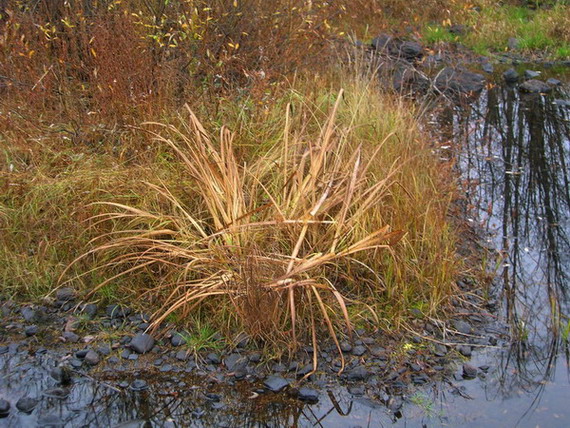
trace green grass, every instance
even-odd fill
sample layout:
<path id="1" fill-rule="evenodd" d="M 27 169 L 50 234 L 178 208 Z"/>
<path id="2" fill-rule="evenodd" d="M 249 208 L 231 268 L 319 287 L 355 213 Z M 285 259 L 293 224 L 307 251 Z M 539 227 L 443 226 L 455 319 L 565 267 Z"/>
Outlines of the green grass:
<path id="1" fill-rule="evenodd" d="M 459 41 L 463 38 L 455 35 L 450 32 L 447 27 L 442 26 L 438 25 L 428 25 L 423 28 L 422 33 L 422 38 L 426 43 L 431 44 L 442 42 L 455 42 Z"/>

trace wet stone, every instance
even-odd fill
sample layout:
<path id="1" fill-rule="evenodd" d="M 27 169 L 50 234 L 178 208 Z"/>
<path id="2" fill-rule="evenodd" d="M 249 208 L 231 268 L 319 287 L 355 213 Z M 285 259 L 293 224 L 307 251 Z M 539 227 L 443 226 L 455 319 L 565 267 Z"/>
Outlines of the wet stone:
<path id="1" fill-rule="evenodd" d="M 155 343 L 154 339 L 149 335 L 144 333 L 140 333 L 135 335 L 131 341 L 129 345 L 131 349 L 140 354 L 144 354 L 150 351 L 153 347 Z"/>
<path id="2" fill-rule="evenodd" d="M 76 333 L 68 331 L 69 332 L 64 332 L 62 336 L 66 343 L 67 342 L 71 343 L 75 343 L 79 342 L 80 338 Z"/>
<path id="3" fill-rule="evenodd" d="M 462 355 L 466 357 L 471 357 L 472 353 L 472 349 L 471 346 L 465 345 L 461 345 L 457 347 L 457 351 Z"/>
<path id="4" fill-rule="evenodd" d="M 128 361 L 129 360 L 133 361 L 138 360 L 139 356 L 139 355 L 135 353 L 131 353 L 128 357 Z"/>
<path id="5" fill-rule="evenodd" d="M 212 364 L 216 364 L 216 365 L 221 363 L 221 359 L 218 353 L 209 353 L 206 357 L 206 361 Z"/>
<path id="6" fill-rule="evenodd" d="M 394 397 L 390 397 L 387 404 L 387 407 L 393 412 L 399 411 L 402 408 L 403 404 L 403 400 L 400 396 L 396 396 Z"/>
<path id="7" fill-rule="evenodd" d="M 233 371 L 237 370 L 242 369 L 246 366 L 247 362 L 247 358 L 237 353 L 233 353 L 224 358 L 224 364 L 229 371 Z"/>
<path id="8" fill-rule="evenodd" d="M 340 347 L 341 351 L 347 353 L 352 351 L 352 346 L 349 342 L 345 341 L 344 341 L 340 343 Z"/>
<path id="9" fill-rule="evenodd" d="M 4 399 L 0 399 L 0 417 L 4 417 L 7 416 L 10 411 L 11 405 L 8 401 Z"/>
<path id="10" fill-rule="evenodd" d="M 435 82 L 437 89 L 443 92 L 462 93 L 478 93 L 484 88 L 485 78 L 480 74 L 459 68 L 455 69 L 450 67 L 445 67 L 438 75 Z"/>
<path id="11" fill-rule="evenodd" d="M 181 350 L 176 353 L 175 358 L 180 361 L 185 361 L 187 360 L 189 355 L 187 351 L 183 350 Z"/>
<path id="12" fill-rule="evenodd" d="M 520 85 L 520 90 L 524 92 L 531 93 L 546 93 L 551 92 L 552 89 L 549 85 L 542 81 L 534 79 L 526 81 Z"/>
<path id="13" fill-rule="evenodd" d="M 467 363 L 466 363 L 464 364 L 463 365 L 463 377 L 467 379 L 474 379 L 477 375 L 478 369 L 475 367 Z"/>
<path id="14" fill-rule="evenodd" d="M 51 388 L 44 391 L 43 392 L 43 396 L 51 398 L 64 399 L 68 397 L 70 393 L 69 389 L 65 388 L 57 387 L 55 388 Z"/>
<path id="15" fill-rule="evenodd" d="M 16 404 L 16 408 L 20 411 L 24 413 L 30 413 L 34 410 L 38 403 L 38 399 L 33 398 L 25 396 L 19 399 Z"/>
<path id="16" fill-rule="evenodd" d="M 142 379 L 136 379 L 131 383 L 130 388 L 131 390 L 136 391 L 140 391 L 148 389 L 148 385 L 146 381 Z"/>
<path id="17" fill-rule="evenodd" d="M 81 368 L 83 364 L 84 363 L 80 360 L 76 358 L 72 358 L 70 361 L 71 366 L 75 368 Z"/>
<path id="18" fill-rule="evenodd" d="M 360 385 L 356 386 L 352 386 L 348 387 L 348 392 L 353 395 L 357 396 L 361 396 L 365 394 L 365 390 L 364 386 Z"/>
<path id="19" fill-rule="evenodd" d="M 487 62 L 482 65 L 482 70 L 485 72 L 490 74 L 494 72 L 494 68 L 492 64 L 488 62 Z"/>
<path id="20" fill-rule="evenodd" d="M 299 389 L 297 397 L 302 401 L 308 402 L 310 403 L 314 403 L 318 402 L 319 398 L 319 393 L 315 390 L 307 387 L 303 387 Z"/>
<path id="21" fill-rule="evenodd" d="M 97 315 L 98 309 L 97 305 L 92 303 L 88 304 L 87 304 L 82 307 L 82 312 L 91 318 L 93 318 Z"/>
<path id="22" fill-rule="evenodd" d="M 95 351 L 93 350 L 89 350 L 86 354 L 84 358 L 84 361 L 88 364 L 92 366 L 96 365 L 100 362 L 100 358 L 99 354 Z"/>
<path id="23" fill-rule="evenodd" d="M 8 353 L 9 349 L 8 346 L 2 345 L 4 346 L 0 346 L 0 355 Z"/>
<path id="24" fill-rule="evenodd" d="M 454 320 L 452 324 L 454 329 L 463 334 L 470 334 L 472 330 L 471 325 L 468 323 L 462 320 Z"/>
<path id="25" fill-rule="evenodd" d="M 273 392 L 279 392 L 289 386 L 289 381 L 284 378 L 280 376 L 278 376 L 272 375 L 265 379 L 264 384 L 264 386 L 268 389 Z"/>
<path id="26" fill-rule="evenodd" d="M 351 381 L 362 381 L 366 380 L 370 376 L 370 372 L 364 366 L 360 365 L 359 365 L 354 368 L 348 371 L 347 370 L 346 377 Z"/>
<path id="27" fill-rule="evenodd" d="M 25 307 L 21 309 L 21 314 L 25 321 L 28 322 L 32 322 L 36 321 L 38 317 L 36 311 L 30 307 Z"/>
<path id="28" fill-rule="evenodd" d="M 30 325 L 25 328 L 24 332 L 27 337 L 33 336 L 37 334 L 39 330 L 38 326 L 36 325 Z"/>
<path id="29" fill-rule="evenodd" d="M 532 70 L 525 70 L 524 75 L 525 79 L 534 79 L 540 76 L 541 74 L 541 72 Z"/>
<path id="30" fill-rule="evenodd" d="M 366 349 L 364 346 L 360 345 L 356 346 L 352 349 L 352 354 L 356 356 L 361 356 L 365 354 L 366 353 Z"/>
<path id="31" fill-rule="evenodd" d="M 175 347 L 181 346 L 186 343 L 186 341 L 183 336 L 179 333 L 175 332 L 176 333 L 173 333 L 170 339 L 171 345 Z"/>
<path id="32" fill-rule="evenodd" d="M 57 290 L 55 294 L 56 300 L 61 303 L 66 302 L 73 301 L 75 298 L 75 290 L 69 287 L 65 287 Z"/>

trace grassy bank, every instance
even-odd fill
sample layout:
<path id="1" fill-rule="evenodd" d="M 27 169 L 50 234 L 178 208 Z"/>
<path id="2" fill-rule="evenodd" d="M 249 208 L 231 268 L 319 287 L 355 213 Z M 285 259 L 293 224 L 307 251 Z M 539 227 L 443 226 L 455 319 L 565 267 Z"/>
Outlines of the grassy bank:
<path id="1" fill-rule="evenodd" d="M 443 313 L 460 267 L 455 254 L 457 237 L 447 218 L 454 191 L 449 171 L 431 151 L 429 139 L 420 132 L 414 107 L 378 89 L 373 75 L 340 65 L 329 41 L 342 35 L 347 21 L 358 18 L 355 6 L 289 2 L 221 2 L 211 6 L 198 2 L 170 3 L 93 3 L 93 10 L 56 2 L 4 11 L 2 26 L 2 86 L 0 234 L 0 277 L 3 298 L 39 299 L 60 284 L 70 284 L 91 301 L 120 301 L 154 314 L 154 322 L 172 321 L 188 326 L 203 322 L 229 337 L 243 331 L 280 350 L 315 341 L 324 331 L 336 340 L 355 326 L 390 329 L 400 326 L 415 308 L 427 316 Z M 394 1 L 392 16 L 405 13 L 403 3 Z"/>

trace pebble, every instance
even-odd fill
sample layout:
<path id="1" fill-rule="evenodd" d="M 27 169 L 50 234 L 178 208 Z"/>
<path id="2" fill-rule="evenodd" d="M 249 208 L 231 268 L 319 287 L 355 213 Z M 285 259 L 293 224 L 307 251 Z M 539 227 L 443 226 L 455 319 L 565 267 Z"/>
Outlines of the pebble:
<path id="1" fill-rule="evenodd" d="M 315 390 L 307 387 L 303 387 L 299 389 L 297 398 L 301 400 L 302 401 L 308 402 L 310 403 L 314 403 L 318 402 L 319 398 L 319 393 Z"/>
<path id="2" fill-rule="evenodd" d="M 264 382 L 264 386 L 268 389 L 273 392 L 279 392 L 289 386 L 290 382 L 281 376 L 272 375 L 268 377 L 267 377 Z"/>
<path id="3" fill-rule="evenodd" d="M 347 353 L 352 351 L 352 346 L 349 342 L 345 341 L 344 341 L 340 343 L 340 347 L 341 351 Z"/>
<path id="4" fill-rule="evenodd" d="M 148 389 L 148 385 L 146 381 L 142 379 L 136 379 L 131 383 L 130 388 L 131 390 L 136 391 L 140 391 Z"/>
<path id="5" fill-rule="evenodd" d="M 131 349 L 140 354 L 144 354 L 148 352 L 154 347 L 155 341 L 151 336 L 145 333 L 140 333 L 135 335 L 131 341 L 129 345 Z"/>
<path id="6" fill-rule="evenodd" d="M 218 353 L 209 353 L 206 357 L 206 361 L 207 361 L 212 364 L 216 364 L 216 365 L 221 363 L 221 359 Z"/>
<path id="7" fill-rule="evenodd" d="M 121 306 L 116 304 L 111 304 L 106 307 L 106 313 L 109 318 L 114 319 L 122 318 L 126 318 L 131 312 L 130 308 Z"/>
<path id="8" fill-rule="evenodd" d="M 75 290 L 69 287 L 65 287 L 58 289 L 55 294 L 56 299 L 57 301 L 62 303 L 71 301 L 75 299 Z"/>
<path id="9" fill-rule="evenodd" d="M 463 365 L 463 377 L 467 379 L 474 379 L 477 375 L 478 369 L 475 367 L 467 363 L 466 363 L 464 364 Z"/>
<path id="10" fill-rule="evenodd" d="M 30 413 L 34 410 L 38 403 L 38 399 L 33 398 L 25 396 L 19 399 L 16 404 L 16 408 L 20 411 L 24 413 Z"/>
<path id="11" fill-rule="evenodd" d="M 74 343 L 75 343 L 79 342 L 80 338 L 76 333 L 68 331 L 67 331 L 63 333 L 62 336 L 65 342 Z"/>
<path id="12" fill-rule="evenodd" d="M 454 329 L 463 334 L 470 334 L 471 332 L 471 328 L 470 324 L 462 320 L 454 320 L 452 324 L 453 324 Z"/>
<path id="13" fill-rule="evenodd" d="M 5 417 L 10 411 L 11 405 L 8 401 L 4 399 L 0 399 L 0 417 Z"/>
<path id="14" fill-rule="evenodd" d="M 472 353 L 472 349 L 471 346 L 465 345 L 461 345 L 457 347 L 457 351 L 462 355 L 466 357 L 471 357 Z"/>
<path id="15" fill-rule="evenodd" d="M 181 346 L 182 345 L 186 343 L 186 341 L 183 336 L 179 333 L 175 332 L 176 333 L 173 333 L 170 339 L 171 345 L 175 347 Z"/>
<path id="16" fill-rule="evenodd" d="M 26 327 L 24 332 L 27 337 L 33 336 L 37 334 L 39 330 L 37 325 L 31 325 Z"/>
<path id="17" fill-rule="evenodd" d="M 361 356 L 365 354 L 366 353 L 366 349 L 364 346 L 360 345 L 356 346 L 352 349 L 352 354 L 356 356 Z"/>
<path id="18" fill-rule="evenodd" d="M 353 381 L 362 381 L 367 380 L 371 373 L 364 367 L 365 366 L 359 365 L 354 368 L 350 370 L 346 373 L 348 380 Z"/>
<path id="19" fill-rule="evenodd" d="M 84 361 L 88 364 L 92 366 L 96 365 L 100 362 L 100 358 L 99 354 L 95 351 L 93 350 L 89 350 L 86 354 L 84 358 Z"/>

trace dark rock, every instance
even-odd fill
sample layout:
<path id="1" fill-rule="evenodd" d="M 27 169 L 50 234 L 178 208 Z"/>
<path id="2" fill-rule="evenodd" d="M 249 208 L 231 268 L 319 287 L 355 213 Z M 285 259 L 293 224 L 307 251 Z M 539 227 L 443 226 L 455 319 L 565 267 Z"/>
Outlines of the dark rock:
<path id="1" fill-rule="evenodd" d="M 395 38 L 391 36 L 386 34 L 380 34 L 380 35 L 373 39 L 371 43 L 372 47 L 376 50 L 381 52 L 385 51 L 387 52 L 388 51 L 390 46 L 394 43 Z"/>
<path id="2" fill-rule="evenodd" d="M 96 365 L 100 362 L 100 358 L 97 352 L 93 350 L 89 350 L 86 354 L 84 358 L 84 361 L 88 364 L 92 366 Z"/>
<path id="3" fill-rule="evenodd" d="M 24 331 L 25 335 L 29 337 L 32 336 L 36 335 L 38 333 L 39 329 L 37 325 L 29 325 L 31 326 L 27 326 Z"/>
<path id="4" fill-rule="evenodd" d="M 3 345 L 1 346 L 0 347 L 0 355 L 8 353 L 9 349 L 8 346 Z"/>
<path id="5" fill-rule="evenodd" d="M 512 84 L 518 82 L 519 78 L 519 74 L 518 73 L 514 68 L 510 68 L 503 73 L 503 77 L 506 83 Z"/>
<path id="6" fill-rule="evenodd" d="M 148 352 L 154 347 L 155 341 L 151 336 L 145 333 L 140 333 L 135 335 L 131 341 L 129 345 L 131 349 L 140 354 L 144 354 Z"/>
<path id="7" fill-rule="evenodd" d="M 561 86 L 562 84 L 563 83 L 559 80 L 554 78 L 550 78 L 548 79 L 547 79 L 546 83 L 551 86 Z"/>
<path id="8" fill-rule="evenodd" d="M 346 372 L 346 377 L 351 381 L 362 381 L 367 380 L 370 375 L 370 373 L 367 368 L 362 365 L 359 365 Z"/>
<path id="9" fill-rule="evenodd" d="M 209 353 L 206 357 L 206 361 L 212 364 L 216 364 L 216 365 L 221 363 L 221 359 L 218 353 Z"/>
<path id="10" fill-rule="evenodd" d="M 360 385 L 356 385 L 358 386 L 352 386 L 348 387 L 348 392 L 353 395 L 357 396 L 361 396 L 365 394 L 365 390 L 364 386 Z"/>
<path id="11" fill-rule="evenodd" d="M 181 351 L 177 352 L 175 358 L 180 361 L 185 361 L 187 360 L 189 355 L 188 351 L 184 350 L 179 350 Z"/>
<path id="12" fill-rule="evenodd" d="M 179 333 L 175 332 L 176 333 L 173 333 L 170 339 L 171 345 L 175 347 L 181 346 L 186 343 L 186 341 L 184 337 Z"/>
<path id="13" fill-rule="evenodd" d="M 264 386 L 268 389 L 273 392 L 279 392 L 289 386 L 290 382 L 281 376 L 272 375 L 268 377 L 267 377 L 264 382 Z"/>
<path id="14" fill-rule="evenodd" d="M 65 287 L 57 290 L 55 294 L 56 300 L 61 303 L 73 301 L 75 298 L 75 290 L 69 287 Z"/>
<path id="15" fill-rule="evenodd" d="M 249 361 L 253 363 L 259 363 L 261 360 L 261 354 L 257 352 L 250 355 L 249 356 Z"/>
<path id="16" fill-rule="evenodd" d="M 89 350 L 87 349 L 84 349 L 76 351 L 75 356 L 80 359 L 84 359 L 87 354 Z"/>
<path id="17" fill-rule="evenodd" d="M 488 62 L 484 62 L 482 66 L 482 70 L 487 73 L 491 74 L 494 72 L 494 68 L 492 64 Z"/>
<path id="18" fill-rule="evenodd" d="M 409 91 L 424 93 L 430 88 L 430 82 L 428 78 L 413 67 L 400 64 L 393 69 L 392 85 L 394 90 L 398 92 Z"/>
<path id="19" fill-rule="evenodd" d="M 307 387 L 303 387 L 299 389 L 297 397 L 302 401 L 308 402 L 310 403 L 314 403 L 318 402 L 319 398 L 319 393 L 315 390 Z"/>
<path id="20" fill-rule="evenodd" d="M 478 369 L 475 367 L 467 363 L 463 364 L 463 377 L 467 379 L 472 379 L 476 377 L 477 375 Z"/>
<path id="21" fill-rule="evenodd" d="M 478 93 L 484 88 L 485 78 L 480 74 L 459 68 L 446 67 L 438 73 L 435 83 L 436 88 L 442 92 L 447 92 L 459 94 L 468 93 Z"/>
<path id="22" fill-rule="evenodd" d="M 412 61 L 421 58 L 423 55 L 423 49 L 422 45 L 416 42 L 407 41 L 401 43 L 398 49 L 398 56 L 402 57 L 408 61 Z"/>
<path id="23" fill-rule="evenodd" d="M 352 346 L 349 342 L 345 341 L 344 341 L 340 343 L 340 347 L 341 351 L 347 353 L 352 351 Z"/>
<path id="24" fill-rule="evenodd" d="M 124 359 L 128 359 L 131 354 L 130 350 L 126 349 L 124 350 L 123 351 L 120 356 Z"/>
<path id="25" fill-rule="evenodd" d="M 66 424 L 66 422 L 64 421 L 56 415 L 52 414 L 48 415 L 46 415 L 39 418 L 37 424 L 38 427 L 45 428 L 64 428 Z"/>
<path id="26" fill-rule="evenodd" d="M 70 363 L 72 367 L 77 369 L 82 367 L 83 363 L 82 361 L 76 358 L 72 358 L 70 361 Z"/>
<path id="27" fill-rule="evenodd" d="M 34 410 L 38 403 L 38 400 L 30 397 L 24 396 L 19 399 L 16 404 L 16 408 L 20 411 L 24 413 L 30 413 Z"/>
<path id="28" fill-rule="evenodd" d="M 534 79 L 526 81 L 519 86 L 520 90 L 524 92 L 531 93 L 546 93 L 551 92 L 552 88 L 549 85 L 542 81 Z"/>
<path id="29" fill-rule="evenodd" d="M 98 306 L 96 304 L 90 303 L 89 304 L 85 304 L 82 308 L 82 312 L 91 318 L 94 318 L 97 314 L 98 310 Z"/>
<path id="30" fill-rule="evenodd" d="M 436 344 L 434 347 L 434 355 L 438 357 L 444 357 L 446 354 L 447 356 L 447 347 L 444 345 L 440 344 Z"/>
<path id="31" fill-rule="evenodd" d="M 297 376 L 303 377 L 304 376 L 312 372 L 313 370 L 313 364 L 307 364 L 305 365 L 297 371 Z"/>
<path id="32" fill-rule="evenodd" d="M 454 320 L 452 324 L 453 324 L 454 329 L 463 334 L 471 334 L 472 330 L 471 325 L 468 323 L 462 320 Z"/>
<path id="33" fill-rule="evenodd" d="M 50 376 L 59 383 L 63 385 L 67 385 L 71 383 L 72 379 L 72 374 L 70 370 L 66 367 L 64 366 L 60 366 L 62 367 L 57 367 L 51 370 L 50 372 Z"/>
<path id="34" fill-rule="evenodd" d="M 63 339 L 67 342 L 71 343 L 75 343 L 79 342 L 80 338 L 76 333 L 69 331 L 67 331 L 62 334 Z"/>
<path id="35" fill-rule="evenodd" d="M 461 345 L 457 347 L 457 351 L 462 355 L 466 357 L 470 357 L 472 355 L 472 351 L 471 346 L 465 345 Z"/>
<path id="36" fill-rule="evenodd" d="M 126 318 L 131 312 L 130 308 L 121 306 L 116 304 L 111 304 L 106 307 L 106 313 L 109 318 L 113 319 Z"/>
<path id="37" fill-rule="evenodd" d="M 142 379 L 136 379 L 131 383 L 130 388 L 131 390 L 136 391 L 142 391 L 148 389 L 148 385 L 146 381 Z"/>
<path id="38" fill-rule="evenodd" d="M 283 364 L 279 363 L 272 365 L 272 371 L 278 373 L 282 373 L 286 371 L 287 371 L 287 367 Z M 323 358 L 326 358 L 326 356 L 322 355 Z"/>
<path id="39" fill-rule="evenodd" d="M 0 417 L 5 417 L 9 414 L 11 406 L 10 402 L 4 399 L 0 399 Z"/>
<path id="40" fill-rule="evenodd" d="M 21 310 L 21 314 L 25 321 L 28 322 L 33 322 L 38 320 L 38 315 L 36 311 L 33 308 L 29 307 L 23 307 Z"/>
<path id="41" fill-rule="evenodd" d="M 525 70 L 524 74 L 524 78 L 527 79 L 533 79 L 538 78 L 541 74 L 541 72 L 539 71 L 529 70 Z"/>
<path id="42" fill-rule="evenodd" d="M 365 354 L 366 353 L 366 349 L 364 346 L 360 345 L 356 346 L 352 349 L 352 354 L 356 356 L 361 356 Z"/>
<path id="43" fill-rule="evenodd" d="M 233 371 L 238 370 L 245 368 L 247 361 L 248 361 L 246 357 L 241 355 L 237 353 L 233 353 L 224 358 L 224 364 L 229 371 Z"/>
<path id="44" fill-rule="evenodd" d="M 168 372 L 172 371 L 173 367 L 169 364 L 164 364 L 159 368 L 160 372 Z"/>

